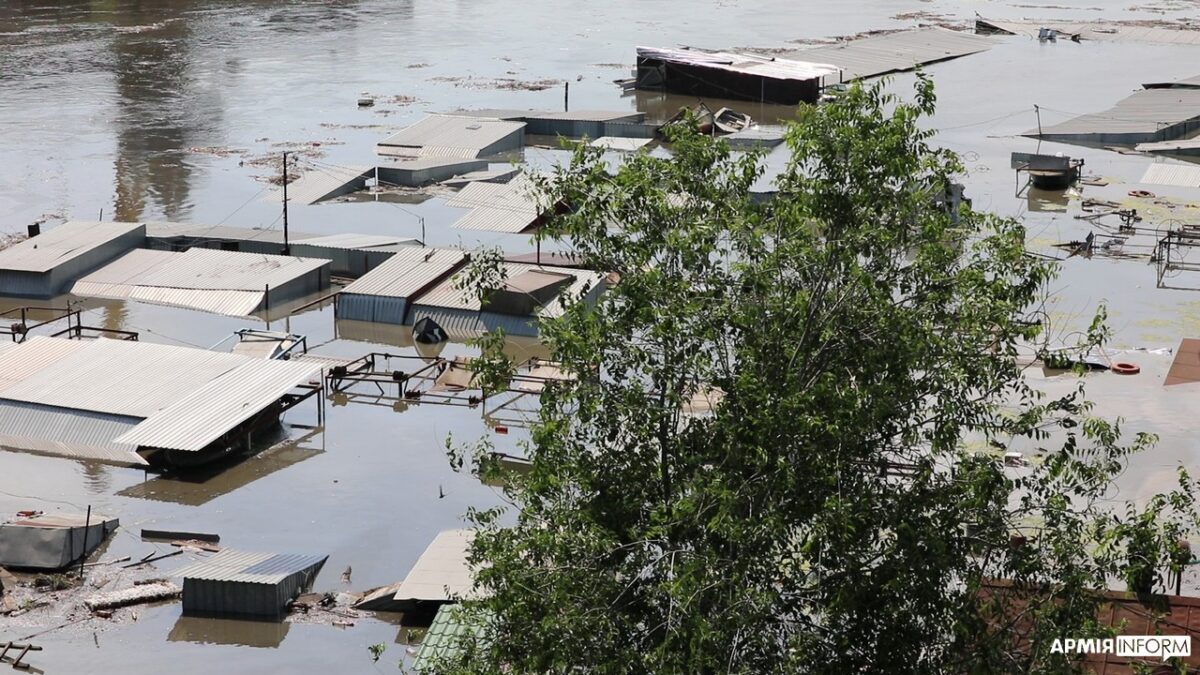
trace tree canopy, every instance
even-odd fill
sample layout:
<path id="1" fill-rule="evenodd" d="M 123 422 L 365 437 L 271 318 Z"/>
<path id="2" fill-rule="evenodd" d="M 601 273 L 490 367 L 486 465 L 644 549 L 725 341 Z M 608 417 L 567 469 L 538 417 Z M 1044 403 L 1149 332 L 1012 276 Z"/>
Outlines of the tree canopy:
<path id="1" fill-rule="evenodd" d="M 852 87 L 834 103 L 802 107 L 785 141 L 791 157 L 768 200 L 751 193 L 764 171 L 760 153 L 741 154 L 685 125 L 672 131 L 670 158 L 635 153 L 612 171 L 598 150 L 584 146 L 539 185 L 546 203 L 561 204 L 538 236 L 563 242 L 590 268 L 615 273 L 615 282 L 595 303 L 573 302 L 561 316 L 542 320 L 541 335 L 561 367 L 577 377 L 545 390 L 529 447 L 530 471 L 507 476 L 507 506 L 469 514 L 478 532 L 471 555 L 484 596 L 464 603 L 463 613 L 487 617 L 484 639 L 466 638 L 457 657 L 438 663 L 438 672 L 605 673 L 935 672 L 1062 671 L 1079 664 L 1049 649 L 1052 638 L 1104 635 L 1114 630 L 1096 622 L 1097 590 L 1121 585 L 1159 589 L 1196 521 L 1191 480 L 1180 470 L 1180 489 L 1146 503 L 1113 508 L 1112 485 L 1128 459 L 1155 440 L 1143 433 L 1124 439 L 1118 421 L 1093 418 L 1082 387 L 1063 398 L 1047 398 L 1023 378 L 1016 350 L 1045 340 L 1046 326 L 1038 310 L 1055 267 L 1026 253 L 1022 225 L 964 207 L 953 219 L 943 197 L 963 168 L 953 153 L 935 146 L 925 124 L 935 105 L 933 86 L 921 77 L 910 100 L 893 97 L 881 85 Z M 1029 466 L 1005 467 L 1002 453 L 1013 446 L 1027 451 Z M 493 361 L 487 376 L 502 378 L 506 363 Z M 1105 338 L 1098 320 L 1088 339 Z"/>

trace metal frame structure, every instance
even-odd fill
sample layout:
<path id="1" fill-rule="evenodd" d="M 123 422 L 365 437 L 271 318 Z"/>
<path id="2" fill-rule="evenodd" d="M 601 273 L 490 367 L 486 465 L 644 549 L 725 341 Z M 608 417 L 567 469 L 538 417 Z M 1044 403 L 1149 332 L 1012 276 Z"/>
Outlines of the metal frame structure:
<path id="1" fill-rule="evenodd" d="M 334 366 L 327 371 L 326 380 L 330 395 L 341 395 L 346 402 L 389 407 L 399 411 L 409 404 L 442 405 L 473 408 L 479 407 L 486 422 L 493 427 L 524 426 L 529 422 L 524 415 L 534 412 L 532 408 L 519 407 L 518 403 L 538 394 L 549 384 L 564 379 L 532 374 L 534 367 L 554 364 L 536 359 L 521 364 L 507 387 L 499 391 L 489 392 L 473 386 L 469 360 L 372 352 L 341 366 Z M 463 385 L 452 384 L 443 390 L 434 389 L 446 373 L 460 368 L 468 374 Z M 395 369 L 392 361 L 413 365 L 408 369 Z M 489 407 L 488 403 L 493 400 L 497 402 Z"/>
<path id="2" fill-rule="evenodd" d="M 0 318 L 9 320 L 19 319 L 5 326 L 0 326 L 0 336 L 7 335 L 13 342 L 20 343 L 24 342 L 32 331 L 65 320 L 68 327 L 49 334 L 52 337 L 65 337 L 69 339 L 83 339 L 85 331 L 123 340 L 136 341 L 140 338 L 138 332 L 83 325 L 81 311 L 76 309 L 34 306 L 24 306 L 0 312 Z M 32 314 L 36 312 L 47 312 L 57 315 L 50 319 L 30 323 Z"/>
<path id="3" fill-rule="evenodd" d="M 1152 260 L 1156 265 L 1156 284 L 1158 288 L 1168 288 L 1186 290 L 1200 290 L 1200 287 L 1190 288 L 1164 285 L 1164 280 L 1169 273 L 1200 271 L 1200 254 L 1190 262 L 1186 259 L 1188 252 L 1200 249 L 1200 225 L 1185 224 L 1170 231 L 1156 243 Z"/>

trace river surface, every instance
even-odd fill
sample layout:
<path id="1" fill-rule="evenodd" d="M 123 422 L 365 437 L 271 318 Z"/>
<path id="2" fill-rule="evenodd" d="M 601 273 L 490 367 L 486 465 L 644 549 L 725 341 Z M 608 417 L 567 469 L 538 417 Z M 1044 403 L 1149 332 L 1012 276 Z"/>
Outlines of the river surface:
<path id="1" fill-rule="evenodd" d="M 765 48 L 793 47 L 800 41 L 917 25 L 899 15 L 920 11 L 964 23 L 977 11 L 994 18 L 1169 19 L 1198 11 L 1195 2 L 1130 5 L 1132 0 L 1058 0 L 1041 8 L 1032 3 L 882 0 L 848 3 L 783 0 L 551 2 L 372 0 L 246 2 L 6 0 L 0 11 L 0 235 L 71 219 L 159 220 L 279 228 L 280 204 L 266 199 L 277 153 L 301 148 L 304 167 L 371 163 L 373 142 L 430 112 L 479 107 L 560 109 L 568 81 L 571 109 L 643 110 L 660 119 L 691 100 L 654 94 L 623 95 L 611 80 L 629 75 L 636 45 Z M 121 517 L 122 526 L 102 556 L 140 558 L 155 548 L 136 537 L 142 527 L 219 532 L 223 543 L 238 549 L 329 553 L 317 590 L 361 590 L 399 581 L 438 530 L 460 526 L 466 508 L 497 505 L 498 491 L 448 467 L 446 435 L 466 440 L 490 433 L 501 448 L 514 449 L 521 433 L 495 436 L 477 410 L 432 406 L 404 409 L 329 402 L 325 427 L 315 429 L 315 408 L 304 405 L 286 415 L 287 443 L 214 473 L 179 481 L 127 469 L 0 452 L 0 512 L 93 508 Z M 1045 124 L 1108 107 L 1143 83 L 1200 75 L 1200 47 L 1100 43 L 1047 45 L 1015 37 L 999 39 L 991 51 L 928 67 L 939 88 L 938 142 L 965 154 L 967 190 L 976 207 L 1026 219 L 1034 248 L 1085 236 L 1090 228 L 1051 196 L 1016 197 L 1009 152 L 1038 150 L 1038 142 L 1017 135 L 1036 126 L 1035 103 Z M 324 623 L 270 625 L 180 618 L 178 603 L 140 608 L 120 621 L 89 620 L 38 635 L 34 665 L 47 672 L 393 672 L 406 653 L 407 632 L 393 618 L 365 619 L 346 629 Z M 1116 348 L 1162 350 L 1200 332 L 1200 293 L 1156 288 L 1154 267 L 1143 261 L 1066 260 L 1049 310 L 1057 333 L 1083 329 L 1100 302 L 1107 303 Z M 1173 467 L 1200 459 L 1190 419 L 1200 399 L 1199 385 L 1161 388 L 1170 354 L 1127 354 L 1144 367 L 1140 377 L 1093 376 L 1100 413 L 1126 415 L 1129 429 L 1158 431 L 1163 441 L 1122 476 L 1121 498 L 1145 496 L 1171 484 Z M 432 244 L 498 245 L 519 252 L 533 249 L 527 237 L 450 229 L 462 212 L 437 197 L 423 200 L 361 200 L 291 207 L 290 227 L 320 234 L 351 232 L 424 236 Z M 88 322 L 140 332 L 143 340 L 208 347 L 256 321 L 120 301 L 88 301 Z M 412 353 L 405 331 L 336 321 L 329 306 L 319 306 L 269 326 L 306 335 L 317 353 L 353 357 L 374 350 Z M 1046 143 L 1040 150 L 1084 157 L 1087 172 L 1111 179 L 1107 188 L 1085 188 L 1086 195 L 1121 200 L 1152 160 L 1146 157 Z M 42 613 L 0 621 L 0 640 L 26 637 L 71 619 Z M 522 158 L 536 167 L 563 160 L 563 151 L 530 147 Z M 1156 222 L 1199 218 L 1196 210 L 1162 208 Z M 1151 188 L 1178 200 L 1200 201 L 1199 190 Z M 792 110 L 760 107 L 746 111 L 764 119 L 787 118 Z M 379 663 L 371 662 L 368 645 L 389 645 Z M 913 75 L 899 75 L 892 86 L 909 92 Z M 355 105 L 364 91 L 378 99 L 374 108 Z M 538 355 L 535 345 L 513 344 L 519 356 Z M 165 575 L 184 561 L 181 556 L 159 564 Z M 1065 390 L 1072 382 L 1055 377 L 1045 387 Z M 1200 289 L 1198 276 L 1174 280 Z M 463 345 L 448 345 L 445 354 L 467 353 Z M 351 584 L 339 578 L 347 566 L 354 568 Z"/>

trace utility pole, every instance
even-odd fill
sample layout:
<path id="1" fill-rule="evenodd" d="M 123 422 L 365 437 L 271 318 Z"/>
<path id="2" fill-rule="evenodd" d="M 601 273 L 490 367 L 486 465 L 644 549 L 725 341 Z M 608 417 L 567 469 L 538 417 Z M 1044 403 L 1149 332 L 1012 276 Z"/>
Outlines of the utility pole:
<path id="1" fill-rule="evenodd" d="M 284 240 L 283 255 L 290 255 L 290 245 L 288 233 L 288 197 L 287 193 L 288 177 L 288 151 L 282 152 L 282 167 L 283 171 L 282 178 L 283 182 L 282 186 L 283 204 L 283 226 Z"/>
<path id="2" fill-rule="evenodd" d="M 1037 119 L 1038 129 L 1038 133 L 1039 139 L 1043 135 L 1040 114 L 1040 108 L 1036 103 L 1034 106 Z"/>
<path id="3" fill-rule="evenodd" d="M 418 216 L 421 228 L 421 235 L 422 233 L 421 241 L 422 247 L 427 247 L 426 239 L 425 220 L 422 216 Z"/>

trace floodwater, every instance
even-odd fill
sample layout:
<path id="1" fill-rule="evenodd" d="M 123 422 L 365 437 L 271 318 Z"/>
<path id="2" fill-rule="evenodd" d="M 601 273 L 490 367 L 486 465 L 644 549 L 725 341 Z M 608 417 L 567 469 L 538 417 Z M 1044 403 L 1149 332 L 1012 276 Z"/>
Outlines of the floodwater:
<path id="1" fill-rule="evenodd" d="M 279 228 L 279 205 L 264 198 L 276 156 L 283 148 L 302 148 L 304 168 L 371 162 L 373 142 L 430 111 L 477 107 L 559 109 L 569 80 L 571 108 L 643 110 L 660 119 L 691 100 L 644 93 L 623 96 L 611 80 L 628 75 L 636 44 L 775 48 L 800 40 L 915 25 L 895 15 L 918 11 L 969 21 L 979 5 L 958 0 L 839 3 L 786 0 L 641 3 L 360 0 L 95 2 L 7 0 L 0 8 L 0 236 L 38 220 L 85 219 L 158 220 Z M 314 429 L 316 408 L 305 404 L 286 415 L 285 443 L 231 466 L 179 479 L 26 454 L 0 453 L 0 511 L 94 508 L 121 517 L 122 526 L 103 556 L 140 558 L 155 548 L 135 536 L 142 527 L 219 532 L 223 543 L 238 549 L 329 553 L 316 590 L 361 590 L 398 581 L 438 530 L 459 526 L 466 508 L 497 505 L 498 491 L 449 468 L 444 450 L 447 434 L 466 441 L 490 433 L 501 449 L 512 449 L 520 435 L 495 436 L 477 409 L 363 405 L 329 400 L 325 427 Z M 990 51 L 928 68 L 939 88 L 938 142 L 965 154 L 968 192 L 977 207 L 1026 219 L 1034 248 L 1085 236 L 1090 227 L 1054 195 L 1016 196 L 1008 153 L 1037 150 L 1039 143 L 1016 135 L 1036 126 L 1035 103 L 1047 125 L 1075 113 L 1103 110 L 1145 82 L 1197 75 L 1200 48 L 1131 44 L 1041 44 L 1024 38 L 1006 38 Z M 136 609 L 137 620 L 79 622 L 34 638 L 45 649 L 29 660 L 45 672 L 158 672 L 389 672 L 405 657 L 406 632 L 389 619 L 363 619 L 350 629 L 306 622 L 279 626 L 180 618 L 178 603 Z M 1066 260 L 1049 313 L 1061 335 L 1085 327 L 1099 302 L 1107 304 L 1116 348 L 1163 349 L 1200 332 L 1200 293 L 1155 288 L 1155 269 L 1143 261 Z M 1103 413 L 1126 415 L 1130 430 L 1157 430 L 1163 442 L 1122 476 L 1121 498 L 1143 496 L 1170 485 L 1175 464 L 1195 465 L 1198 453 L 1187 421 L 1200 398 L 1195 386 L 1160 388 L 1170 355 L 1126 354 L 1144 367 L 1139 377 L 1093 376 Z M 396 234 L 440 244 L 495 245 L 519 252 L 533 249 L 527 237 L 450 229 L 462 212 L 433 197 L 415 204 L 373 199 L 290 208 L 290 226 L 297 231 Z M 208 347 L 261 322 L 134 303 L 88 300 L 85 323 L 140 332 L 142 340 Z M 269 324 L 305 335 L 317 353 L 350 357 L 371 351 L 414 352 L 405 331 L 335 320 L 327 304 Z M 1061 0 L 1042 8 L 1026 2 L 988 3 L 984 13 L 998 18 L 1161 19 L 1196 11 L 1108 0 Z M 1121 200 L 1153 159 L 1044 143 L 1040 150 L 1085 157 L 1087 171 L 1113 180 L 1108 188 L 1083 188 L 1087 196 Z M 0 621 L 0 640 L 24 638 L 69 620 L 46 612 Z M 522 158 L 537 167 L 563 160 L 562 151 L 528 147 Z M 1200 191 L 1152 187 L 1161 196 L 1200 202 Z M 1158 209 L 1160 221 L 1200 218 L 1195 211 Z M 748 106 L 762 120 L 789 116 L 790 110 Z M 370 661 L 368 645 L 388 644 L 380 663 Z M 372 109 L 355 106 L 362 91 L 379 98 Z M 1200 288 L 1199 276 L 1173 279 L 1173 285 Z M 513 344 L 519 356 L 538 355 L 535 345 Z M 903 93 L 914 77 L 901 74 L 893 86 Z M 188 555 L 158 564 L 167 574 Z M 1066 388 L 1072 383 L 1057 377 L 1046 388 Z M 448 345 L 445 355 L 467 352 L 463 345 Z M 339 579 L 352 566 L 352 584 Z"/>

